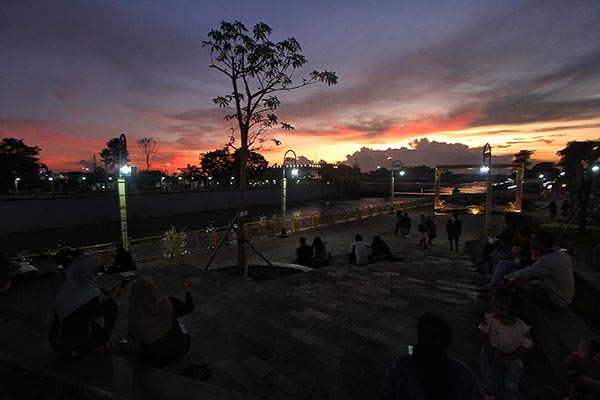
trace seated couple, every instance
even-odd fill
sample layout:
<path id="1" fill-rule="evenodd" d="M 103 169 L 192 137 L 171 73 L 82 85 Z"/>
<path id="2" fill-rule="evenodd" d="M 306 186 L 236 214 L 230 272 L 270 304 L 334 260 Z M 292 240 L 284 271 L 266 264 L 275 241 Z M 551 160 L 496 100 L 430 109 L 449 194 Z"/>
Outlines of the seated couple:
<path id="1" fill-rule="evenodd" d="M 297 257 L 295 261 L 301 265 L 312 267 L 319 267 L 327 265 L 331 260 L 331 253 L 328 252 L 326 242 L 319 237 L 315 237 L 311 246 L 306 243 L 306 238 L 302 236 L 299 240 L 300 245 L 296 250 Z"/>
<path id="2" fill-rule="evenodd" d="M 355 241 L 352 243 L 350 251 L 348 255 L 350 262 L 356 265 L 365 265 L 369 263 L 385 260 L 390 261 L 403 261 L 403 258 L 393 256 L 389 247 L 381 238 L 379 235 L 374 236 L 370 246 L 363 241 L 362 235 L 358 234 L 355 237 Z"/>

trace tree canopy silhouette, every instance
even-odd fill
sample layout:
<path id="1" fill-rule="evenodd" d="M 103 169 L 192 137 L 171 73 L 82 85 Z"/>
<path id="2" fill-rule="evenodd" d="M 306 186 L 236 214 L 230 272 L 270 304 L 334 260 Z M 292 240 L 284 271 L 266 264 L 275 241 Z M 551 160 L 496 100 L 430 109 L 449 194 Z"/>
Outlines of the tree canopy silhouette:
<path id="1" fill-rule="evenodd" d="M 0 187 L 4 190 L 12 189 L 15 178 L 19 178 L 24 184 L 30 183 L 37 179 L 40 169 L 48 170 L 45 165 L 39 161 L 38 155 L 42 150 L 37 146 L 28 146 L 22 139 L 10 138 L 4 138 L 0 143 Z"/>
<path id="2" fill-rule="evenodd" d="M 337 74 L 332 71 L 313 71 L 295 82 L 291 79 L 294 71 L 304 66 L 307 62 L 296 39 L 290 37 L 276 43 L 270 39 L 272 30 L 266 23 L 258 22 L 249 33 L 245 25 L 238 21 L 230 22 L 222 21 L 219 28 L 211 30 L 208 34 L 209 40 L 203 42 L 203 46 L 209 49 L 211 60 L 210 67 L 224 74 L 231 85 L 231 92 L 214 98 L 213 103 L 228 110 L 224 120 L 235 122 L 229 143 L 240 151 L 240 188 L 239 211 L 245 212 L 246 164 L 248 152 L 264 142 L 266 132 L 275 128 L 293 130 L 292 124 L 280 121 L 275 112 L 281 104 L 277 94 L 320 82 L 332 85 L 337 84 Z M 243 212 L 238 221 L 238 265 L 245 270 L 246 264 Z M 236 131 L 239 135 L 239 143 L 236 138 Z M 275 144 L 281 143 L 274 139 Z"/>

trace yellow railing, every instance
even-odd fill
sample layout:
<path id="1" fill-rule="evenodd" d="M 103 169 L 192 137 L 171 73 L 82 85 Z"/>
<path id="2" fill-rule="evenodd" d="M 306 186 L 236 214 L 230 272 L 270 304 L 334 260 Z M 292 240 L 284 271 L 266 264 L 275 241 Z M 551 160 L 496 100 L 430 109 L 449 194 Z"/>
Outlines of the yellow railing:
<path id="1" fill-rule="evenodd" d="M 223 245 L 234 245 L 237 241 L 237 234 L 232 230 L 228 232 L 228 226 L 216 227 L 211 226 L 201 230 L 190 231 L 182 230 L 178 231 L 173 229 L 169 230 L 167 234 L 130 240 L 130 250 L 136 262 L 140 264 L 165 258 L 179 258 L 185 255 L 212 251 L 226 233 L 228 237 L 223 240 Z M 318 213 L 306 215 L 296 215 L 286 219 L 286 231 L 291 233 L 358 220 L 388 213 L 394 210 L 402 210 L 433 204 L 432 198 L 424 197 L 415 200 L 407 201 L 394 201 L 393 204 L 388 203 L 344 209 L 339 209 L 324 213 Z M 275 236 L 280 233 L 282 220 L 279 218 L 263 219 L 245 224 L 245 237 L 249 240 Z M 103 265 L 108 265 L 112 264 L 118 243 L 107 243 L 82 247 L 85 252 L 98 255 Z M 25 258 L 34 258 L 41 255 L 29 255 Z M 24 256 L 14 258 L 18 260 L 24 258 Z"/>

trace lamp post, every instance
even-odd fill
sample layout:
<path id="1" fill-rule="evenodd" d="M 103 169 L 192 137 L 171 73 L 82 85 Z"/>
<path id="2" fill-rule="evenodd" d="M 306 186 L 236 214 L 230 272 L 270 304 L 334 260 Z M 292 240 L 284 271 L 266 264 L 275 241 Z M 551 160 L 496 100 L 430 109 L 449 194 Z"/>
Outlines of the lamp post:
<path id="1" fill-rule="evenodd" d="M 48 177 L 48 179 L 50 183 L 51 193 L 54 198 L 54 178 L 52 177 Z"/>
<path id="2" fill-rule="evenodd" d="M 492 155 L 491 150 L 491 146 L 489 143 L 485 143 L 483 150 L 483 164 L 482 171 L 487 174 L 486 179 L 486 190 L 485 213 L 485 233 L 488 235 L 491 223 L 492 193 L 491 168 L 491 159 Z"/>
<path id="3" fill-rule="evenodd" d="M 131 168 L 127 164 L 123 165 L 123 158 L 127 153 L 127 143 L 125 134 L 121 134 L 119 138 L 119 166 L 118 189 L 119 202 L 122 244 L 122 245 L 125 250 L 129 250 L 128 241 L 127 211 L 126 176 L 131 175 Z"/>
<path id="4" fill-rule="evenodd" d="M 290 149 L 285 152 L 284 154 L 282 168 L 282 173 L 281 196 L 282 199 L 281 204 L 281 210 L 282 226 L 281 230 L 280 237 L 287 237 L 286 205 L 287 199 L 287 187 L 286 166 L 286 162 L 288 153 L 293 153 L 294 168 L 297 162 L 297 157 L 295 152 Z"/>
<path id="5" fill-rule="evenodd" d="M 15 187 L 15 192 L 18 193 L 19 191 L 19 182 L 21 179 L 20 177 L 16 177 L 14 181 Z"/>
<path id="6" fill-rule="evenodd" d="M 393 160 L 391 164 L 391 189 L 390 202 L 389 209 L 390 207 L 390 212 L 393 212 L 393 203 L 395 191 L 395 171 L 399 170 L 401 169 L 403 165 L 401 161 L 397 160 Z"/>

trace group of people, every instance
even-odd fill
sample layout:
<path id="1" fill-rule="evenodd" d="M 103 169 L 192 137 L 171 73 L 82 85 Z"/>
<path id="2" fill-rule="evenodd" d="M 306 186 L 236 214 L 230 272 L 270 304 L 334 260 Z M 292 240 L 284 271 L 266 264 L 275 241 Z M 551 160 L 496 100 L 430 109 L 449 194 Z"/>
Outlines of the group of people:
<path id="1" fill-rule="evenodd" d="M 108 291 L 98 286 L 97 277 L 101 267 L 99 259 L 93 254 L 81 254 L 72 260 L 65 274 L 65 281 L 57 296 L 56 308 L 49 334 L 50 344 L 60 357 L 66 359 L 83 356 L 94 350 L 109 352 L 112 346 L 111 333 L 119 311 L 114 299 L 123 292 L 129 281 L 125 280 Z M 144 277 L 132 283 L 128 314 L 128 345 L 138 356 L 140 362 L 159 367 L 168 365 L 185 357 L 190 350 L 190 337 L 178 318 L 193 312 L 194 304 L 190 291 L 192 285 L 190 280 L 184 281 L 185 300 L 169 296 L 159 289 L 150 277 Z"/>
<path id="2" fill-rule="evenodd" d="M 487 333 L 489 337 L 485 343 L 481 362 L 484 387 L 490 395 L 500 389 L 506 398 L 517 399 L 517 385 L 523 369 L 519 358 L 531 345 L 528 334 L 530 327 L 513 314 L 522 298 L 526 298 L 544 308 L 560 309 L 572 304 L 574 293 L 574 282 L 572 258 L 570 252 L 556 245 L 554 234 L 544 231 L 537 231 L 527 224 L 523 224 L 512 230 L 511 240 L 501 239 L 494 249 L 488 252 L 488 262 L 491 279 L 484 292 L 486 296 L 490 297 L 493 311 L 492 320 L 487 314 L 485 323 L 480 326 L 481 331 Z M 585 339 L 566 362 L 567 367 L 572 370 L 575 377 L 572 381 L 570 399 L 600 398 L 600 366 L 600 338 Z M 520 347 L 506 347 L 496 341 L 501 335 L 506 335 L 508 341 L 518 335 L 522 337 Z M 501 361 L 510 359 L 509 364 Z"/>
<path id="3" fill-rule="evenodd" d="M 418 222 L 417 229 L 419 236 L 419 246 L 427 249 L 433 245 L 433 241 L 437 236 L 437 219 L 435 214 L 428 216 L 421 214 Z M 458 244 L 460 236 L 462 232 L 462 221 L 459 220 L 458 213 L 454 212 L 452 216 L 448 221 L 446 225 L 446 231 L 450 247 L 450 251 L 454 251 L 458 252 Z M 395 235 L 397 238 L 399 230 L 402 237 L 410 237 L 409 233 L 412 226 L 411 220 L 407 212 L 402 213 L 399 209 L 396 213 L 396 223 Z"/>
<path id="4" fill-rule="evenodd" d="M 296 250 L 296 262 L 301 265 L 311 267 L 321 267 L 327 265 L 331 260 L 331 253 L 328 251 L 326 242 L 318 236 L 313 239 L 312 246 L 306 243 L 307 240 L 304 236 L 299 239 L 300 246 Z"/>
<path id="5" fill-rule="evenodd" d="M 352 243 L 348 254 L 348 258 L 351 263 L 357 265 L 365 265 L 371 263 L 385 260 L 390 261 L 403 261 L 403 259 L 393 255 L 389 247 L 379 235 L 375 235 L 370 245 L 363 241 L 362 235 L 358 234 L 354 236 L 354 242 Z"/>

